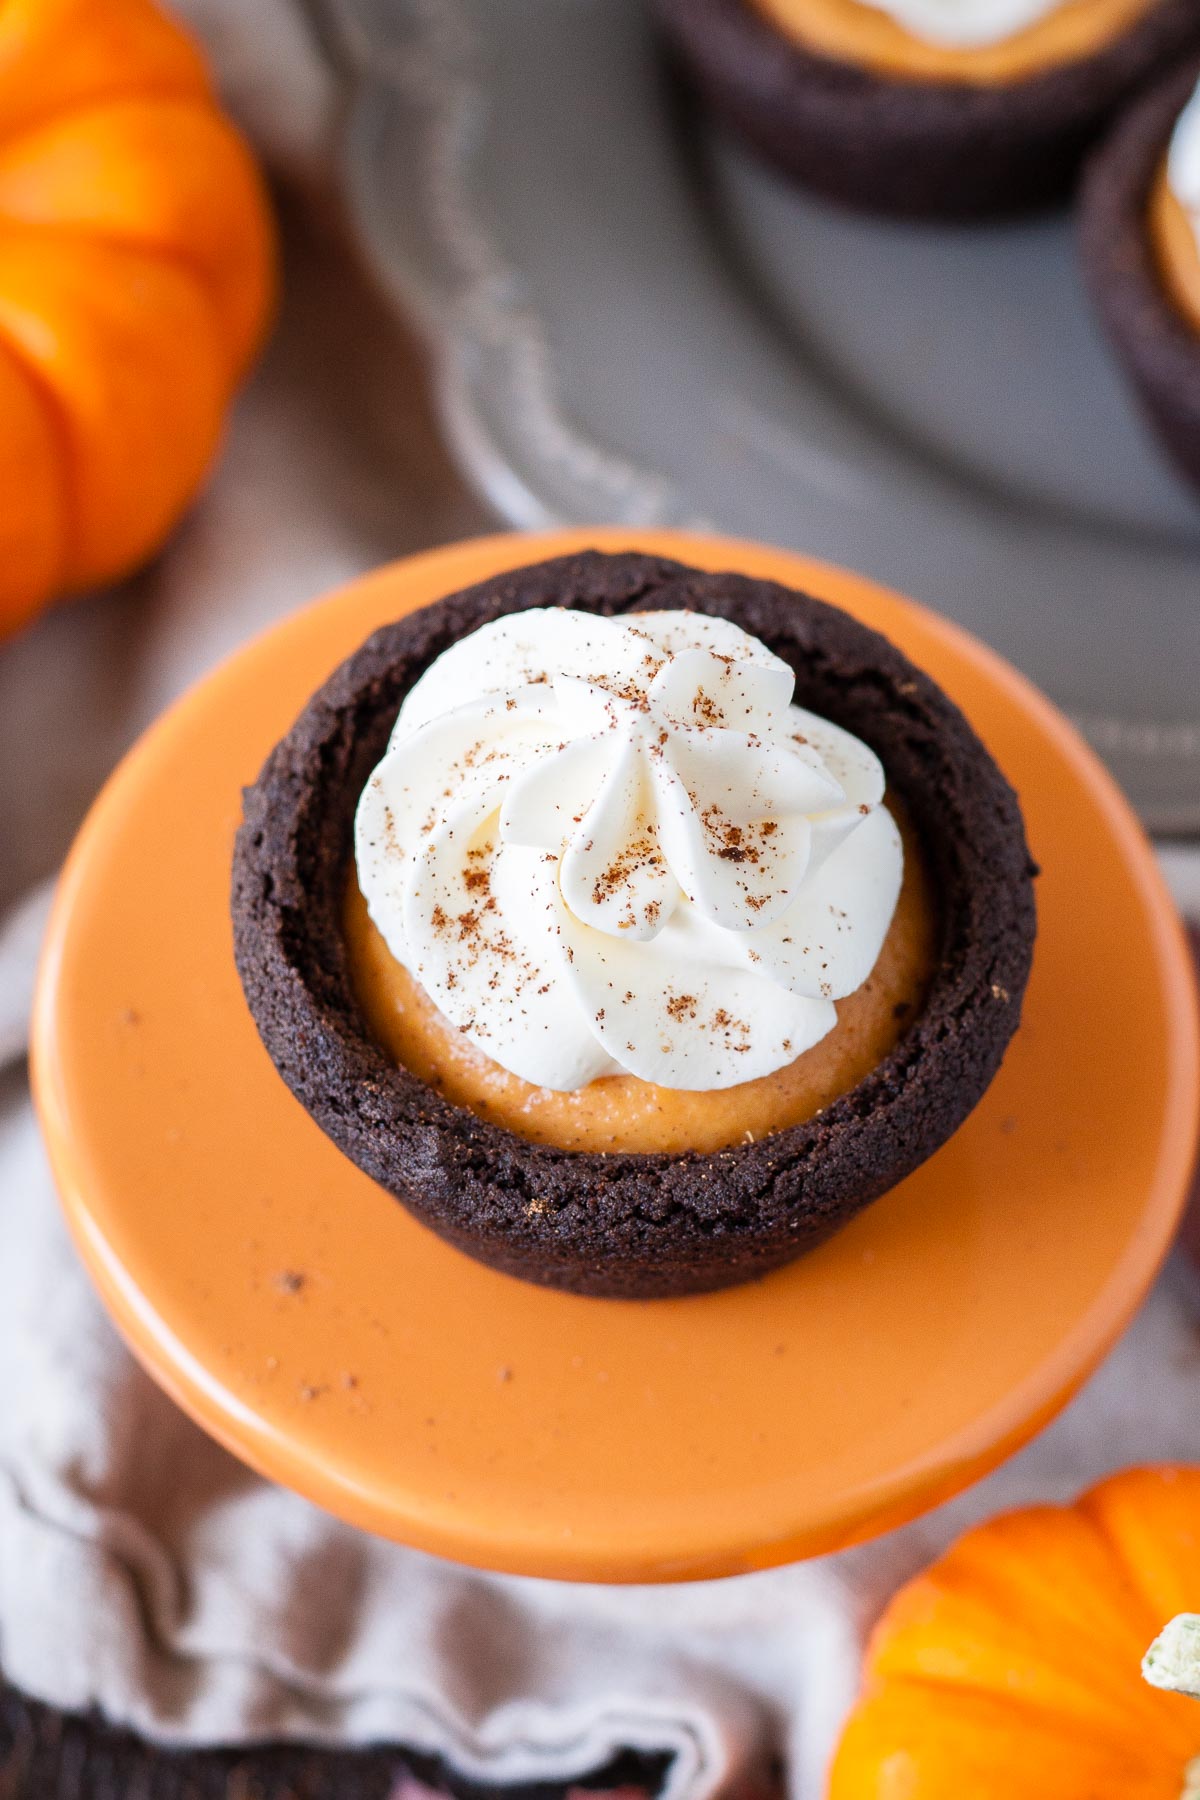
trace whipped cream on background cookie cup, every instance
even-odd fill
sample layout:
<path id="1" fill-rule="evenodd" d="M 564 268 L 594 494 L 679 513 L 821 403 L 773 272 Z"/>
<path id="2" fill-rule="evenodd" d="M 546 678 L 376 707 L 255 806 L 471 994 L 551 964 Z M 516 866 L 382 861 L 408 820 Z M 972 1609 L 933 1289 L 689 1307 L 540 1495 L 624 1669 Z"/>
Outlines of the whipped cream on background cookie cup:
<path id="1" fill-rule="evenodd" d="M 1200 81 L 1198 81 L 1172 132 L 1168 154 L 1168 177 L 1173 193 L 1188 215 L 1196 241 L 1200 244 Z"/>
<path id="2" fill-rule="evenodd" d="M 987 86 L 1018 81 L 1085 58 L 1101 50 L 1159 5 L 1162 0 L 749 0 L 762 15 L 807 48 L 904 79 L 958 81 Z"/>
<path id="3" fill-rule="evenodd" d="M 1012 216 L 1067 201 L 1082 161 L 1114 116 L 1146 85 L 1200 46 L 1200 10 L 1193 0 L 961 0 L 735 0 L 655 0 L 668 45 L 707 105 L 768 162 L 805 187 L 857 209 L 915 218 L 965 220 Z"/>
<path id="4" fill-rule="evenodd" d="M 1099 318 L 1146 418 L 1177 470 L 1200 490 L 1200 62 L 1194 56 L 1142 96 L 1090 159 L 1082 188 L 1079 223 L 1083 268 Z"/>
<path id="5" fill-rule="evenodd" d="M 856 0 L 870 11 L 881 13 L 893 20 L 912 36 L 930 43 L 960 48 L 977 48 L 1007 41 L 1044 19 L 1062 11 L 1070 4 L 1078 5 L 1078 0 Z"/>
<path id="6" fill-rule="evenodd" d="M 1160 269 L 1170 295 L 1184 319 L 1200 336 L 1200 79 L 1174 126 L 1151 206 L 1151 233 L 1155 235 Z"/>

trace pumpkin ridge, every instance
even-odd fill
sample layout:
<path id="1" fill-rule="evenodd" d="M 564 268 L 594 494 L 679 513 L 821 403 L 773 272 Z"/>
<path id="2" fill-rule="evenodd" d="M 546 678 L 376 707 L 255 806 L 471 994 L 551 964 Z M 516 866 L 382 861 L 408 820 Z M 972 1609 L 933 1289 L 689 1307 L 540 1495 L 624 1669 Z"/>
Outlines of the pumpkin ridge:
<path id="1" fill-rule="evenodd" d="M 1009 1701 L 1002 1691 L 975 1681 L 949 1681 L 931 1676 L 894 1674 L 876 1678 L 868 1672 L 854 1702 L 855 1710 L 882 1695 L 898 1695 L 933 1706 L 948 1705 L 960 1700 L 1002 1713 Z M 1096 1719 L 1086 1720 L 1062 1713 L 1052 1699 L 1039 1700 L 1023 1692 L 1019 1702 L 1021 1716 L 1035 1722 L 1062 1741 L 1084 1747 L 1104 1746 L 1115 1753 L 1125 1752 L 1130 1740 L 1129 1720 L 1106 1717 L 1102 1723 Z M 1173 1748 L 1164 1754 L 1163 1761 L 1173 1767 L 1178 1759 Z"/>
<path id="2" fill-rule="evenodd" d="M 1158 1634 L 1165 1622 L 1155 1609 L 1147 1591 L 1137 1579 L 1124 1548 L 1119 1541 L 1108 1529 L 1102 1516 L 1097 1516 L 1089 1511 L 1084 1515 L 1108 1548 L 1115 1565 L 1120 1572 L 1123 1585 L 1129 1595 L 1131 1611 L 1135 1608 L 1144 1620 L 1152 1638 Z"/>
<path id="3" fill-rule="evenodd" d="M 3 298 L 0 294 L 0 343 L 11 352 L 42 398 L 60 452 L 62 540 L 59 591 L 66 596 L 82 593 L 94 586 L 107 586 L 121 575 L 81 576 L 80 569 L 87 559 L 82 496 L 87 475 L 87 458 L 77 447 L 78 439 L 68 402 L 3 315 Z M 179 268 L 153 250 L 126 243 L 106 243 L 94 239 L 106 250 L 156 265 L 163 263 L 187 279 L 197 295 L 212 327 L 214 347 L 221 341 L 209 295 L 189 271 Z M 63 243 L 65 234 L 50 225 L 32 225 L 3 218 L 3 229 L 47 236 L 56 245 Z M 87 242 L 83 235 L 76 241 Z"/>
<path id="4" fill-rule="evenodd" d="M 861 1688 L 830 1765 L 828 1800 L 860 1800 L 867 1795 L 902 1800 L 1012 1800 L 1104 1800 L 1121 1793 L 1147 1800 L 1181 1800 L 1200 1746 L 1200 1714 L 1194 1701 L 1144 1684 L 1139 1634 L 1150 1617 L 1155 1635 L 1169 1616 L 1193 1609 L 1200 1594 L 1200 1468 L 1169 1465 L 1112 1474 L 1064 1506 L 1021 1506 L 970 1529 L 887 1602 L 867 1643 Z"/>
<path id="5" fill-rule="evenodd" d="M 201 47 L 157 0 L 0 0 L 0 500 L 0 638 L 56 597 L 120 580 L 159 550 L 213 467 L 232 395 L 264 338 L 278 273 L 269 191 L 249 144 L 222 107 Z"/>
<path id="6" fill-rule="evenodd" d="M 869 1673 L 855 1700 L 856 1706 L 886 1691 L 912 1695 L 932 1703 L 960 1697 L 1000 1710 L 1005 1709 L 1006 1697 L 996 1689 L 974 1682 L 946 1681 L 935 1677 L 916 1675 L 894 1675 L 872 1679 Z M 1060 1712 L 1053 1702 L 1042 1702 L 1023 1694 L 1020 1701 L 1020 1713 L 1049 1725 L 1058 1738 L 1081 1744 L 1104 1742 L 1119 1750 L 1128 1744 L 1129 1733 L 1112 1720 L 1103 1730 L 1094 1722 L 1075 1719 Z"/>
<path id="7" fill-rule="evenodd" d="M 1120 1547 L 1103 1527 L 1102 1521 L 1078 1502 L 1048 1506 L 1047 1511 L 1071 1517 L 1076 1528 L 1082 1526 L 1100 1547 L 1123 1599 L 1130 1609 L 1142 1615 L 1140 1623 L 1130 1626 L 1131 1635 L 1140 1636 L 1147 1625 L 1152 1635 L 1161 1627 L 1161 1622 L 1132 1578 L 1128 1563 Z M 1006 1585 L 1004 1575 L 972 1563 L 964 1566 L 964 1577 L 975 1594 L 984 1598 L 1001 1617 L 1005 1613 Z M 981 1537 L 1013 1515 L 1005 1512 L 979 1528 Z M 949 1574 L 954 1566 L 954 1550 L 947 1554 L 945 1573 Z"/>
<path id="8" fill-rule="evenodd" d="M 1006 1550 L 1000 1530 L 1019 1514 L 1003 1513 L 968 1534 L 915 1582 L 929 1587 L 932 1598 L 950 1604 L 969 1600 L 982 1612 L 1003 1621 L 1012 1613 L 1014 1602 L 1021 1597 L 1002 1558 Z M 1122 1605 L 1133 1598 L 1141 1612 L 1144 1603 L 1130 1583 L 1128 1572 L 1113 1545 L 1090 1518 L 1071 1506 L 1024 1510 L 1045 1512 L 1049 1520 L 1060 1513 L 1070 1518 L 1072 1530 L 1085 1532 L 1095 1543 L 1119 1593 Z M 1129 1626 L 1130 1642 L 1140 1642 L 1144 1621 Z M 1108 1607 L 1103 1607 L 1097 1621 L 1105 1624 Z M 1155 1615 L 1149 1614 L 1152 1633 L 1159 1622 Z M 885 1612 L 879 1624 L 885 1625 L 889 1616 Z M 896 1635 L 894 1623 L 891 1633 L 883 1632 L 884 1637 Z M 897 1618 L 904 1618 L 897 1608 Z"/>
<path id="9" fill-rule="evenodd" d="M 7 367 L 26 396 L 48 443 L 49 472 L 40 458 L 38 464 L 43 480 L 25 462 L 20 466 L 23 480 L 37 482 L 44 504 L 32 499 L 21 511 L 27 527 L 32 517 L 35 533 L 39 514 L 48 527 L 43 542 L 49 552 L 40 568 L 36 559 L 36 534 L 34 540 L 35 557 L 32 578 L 28 563 L 18 556 L 15 567 L 6 565 L 4 586 L 0 591 L 0 638 L 38 613 L 47 587 L 61 590 L 65 569 L 63 553 L 69 499 L 64 473 L 64 448 L 60 421 L 46 405 L 43 387 L 23 359 L 0 337 L 0 369 Z M 0 515 L 0 539 L 6 534 L 4 517 Z M 4 459 L 4 445 L 0 441 L 0 462 Z"/>
<path id="10" fill-rule="evenodd" d="M 45 410 L 51 434 L 57 446 L 61 528 L 61 539 L 56 587 L 65 592 L 74 591 L 73 574 L 79 541 L 79 470 L 67 410 L 61 398 L 21 342 L 10 330 L 6 320 L 0 314 L 0 351 L 12 360 L 37 393 Z"/>
<path id="11" fill-rule="evenodd" d="M 1105 1738 L 1093 1731 L 1065 1728 L 1052 1712 L 1033 1713 L 1007 1703 L 1003 1695 L 943 1691 L 933 1686 L 888 1682 L 859 1694 L 828 1767 L 827 1800 L 1002 1800 L 1020 1796 L 1038 1800 L 1115 1800 L 1115 1796 L 1135 1793 L 1142 1800 L 1179 1800 L 1182 1765 L 1155 1741 L 1137 1737 Z M 1005 1765 L 999 1781 L 995 1773 L 997 1759 Z M 1020 1786 L 1012 1779 L 1019 1768 Z"/>
<path id="12" fill-rule="evenodd" d="M 939 1681 L 931 1676 L 891 1676 L 887 1681 L 867 1682 L 858 1696 L 858 1703 L 872 1699 L 885 1688 L 934 1703 L 953 1701 L 956 1695 L 982 1706 L 995 1706 L 996 1712 L 1004 1712 L 1007 1697 L 995 1690 L 969 1681 Z M 1067 1717 L 1054 1708 L 1022 1696 L 1020 1707 L 1021 1714 L 1051 1725 L 1055 1735 L 1075 1744 L 1095 1744 L 1102 1741 L 1123 1750 L 1131 1739 L 1128 1730 L 1116 1730 L 1115 1725 L 1103 1732 L 1093 1723 Z M 1163 1762 L 1171 1762 L 1169 1755 L 1164 1755 Z"/>
<path id="13" fill-rule="evenodd" d="M 1164 1464 L 1118 1471 L 1093 1487 L 1079 1499 L 1079 1510 L 1106 1542 L 1140 1602 L 1153 1635 L 1163 1628 L 1163 1610 L 1172 1610 L 1173 1601 L 1153 1591 L 1150 1574 L 1138 1560 L 1140 1546 L 1122 1537 L 1117 1528 L 1119 1520 L 1110 1510 L 1114 1501 L 1125 1498 L 1135 1488 L 1142 1491 L 1145 1504 L 1150 1509 L 1179 1483 L 1190 1489 L 1190 1500 L 1200 1509 L 1200 1470 Z M 1188 1549 L 1193 1558 L 1200 1553 L 1200 1510 L 1194 1527 L 1189 1520 Z M 1180 1592 L 1200 1602 L 1200 1596 L 1188 1582 Z M 1169 1536 L 1159 1546 L 1165 1552 L 1170 1541 Z M 1175 1559 L 1167 1552 L 1167 1563 Z"/>
<path id="14" fill-rule="evenodd" d="M 926 1679 L 945 1693 L 1000 1694 L 1002 1685 L 990 1678 L 989 1659 L 1015 1658 L 1022 1704 L 1053 1723 L 1070 1716 L 1083 1731 L 1098 1731 L 1101 1711 L 1088 1703 L 1092 1685 L 1088 1669 L 1102 1650 L 1093 1672 L 1108 1700 L 1104 1737 L 1117 1744 L 1164 1713 L 1139 1682 L 1102 1679 L 1105 1664 L 1123 1658 L 1114 1668 L 1141 1665 L 1143 1602 L 1129 1584 L 1127 1569 L 1089 1517 L 1070 1505 L 1019 1509 L 998 1516 L 970 1532 L 890 1601 L 868 1643 L 866 1670 L 879 1684 Z M 1048 1548 L 1029 1532 L 1053 1533 L 1060 1517 L 1071 1536 L 1060 1547 L 1065 1593 L 1055 1591 L 1044 1618 L 1033 1619 L 1028 1585 L 1012 1581 L 1013 1567 L 1032 1569 Z M 952 1657 L 928 1656 L 926 1646 L 958 1645 Z"/>
<path id="15" fill-rule="evenodd" d="M 89 118 L 99 124 L 119 123 L 127 108 L 134 117 L 160 107 L 174 121 L 182 120 L 208 134 L 210 151 L 225 160 L 224 210 L 213 228 L 197 234 L 205 249 L 188 251 L 186 213 L 158 218 L 166 231 L 141 235 L 132 227 L 15 208 L 0 203 L 0 218 L 18 229 L 45 230 L 55 237 L 153 255 L 166 264 L 194 277 L 209 302 L 228 355 L 231 388 L 245 374 L 266 337 L 272 314 L 270 297 L 277 284 L 278 263 L 268 189 L 243 132 L 201 95 L 165 98 L 151 93 L 114 101 L 101 95 L 62 119 L 87 133 Z M 0 142 L 0 184 L 10 157 L 37 155 L 37 139 L 58 129 L 59 117 L 50 117 L 19 136 Z M 254 210 L 262 227 L 256 234 L 263 247 L 258 261 L 246 262 L 245 233 L 238 230 L 238 214 L 244 219 L 248 207 Z"/>
<path id="16" fill-rule="evenodd" d="M 62 224 L 52 221 L 27 220 L 0 209 L 0 227 L 47 235 L 56 243 L 76 243 L 144 256 L 175 270 L 192 282 L 213 318 L 215 335 L 226 351 L 229 365 L 228 394 L 232 399 L 242 374 L 252 361 L 266 332 L 268 320 L 264 322 L 247 358 L 239 359 L 224 330 L 222 310 L 216 298 L 213 283 L 207 279 L 195 260 L 176 247 L 164 246 L 157 242 L 142 242 L 119 233 L 84 225 Z"/>
<path id="17" fill-rule="evenodd" d="M 0 255 L 0 320 L 38 370 L 65 423 L 70 454 L 66 466 L 72 505 L 71 559 L 65 576 L 65 590 L 76 591 L 117 582 L 157 550 L 203 482 L 218 451 L 228 396 L 224 349 L 208 298 L 194 278 L 148 249 L 68 239 L 40 230 L 26 260 L 37 264 L 37 238 L 52 246 L 53 284 L 44 357 L 39 326 L 42 299 L 26 280 L 12 317 Z M 92 288 L 100 298 L 99 307 L 82 313 L 82 337 L 73 314 L 73 291 Z M 120 296 L 136 290 L 149 282 L 150 312 L 130 315 Z M 102 350 L 99 387 L 78 352 L 88 354 L 98 335 Z M 160 300 L 177 315 L 181 298 L 185 307 L 172 335 L 163 335 Z M 113 414 L 120 429 L 132 427 L 132 439 L 114 461 Z M 147 383 L 147 355 L 157 367 L 154 381 Z M 5 228 L 18 243 L 27 235 L 18 228 Z M 151 506 L 157 523 L 151 529 L 146 518 Z M 116 358 L 104 346 L 115 341 Z M 177 382 L 181 398 L 171 398 Z"/>
<path id="18" fill-rule="evenodd" d="M 118 82 L 110 89 L 98 89 L 82 102 L 68 94 L 46 105 L 45 109 L 21 118 L 9 130 L 0 125 L 0 157 L 7 146 L 43 129 L 59 119 L 84 113 L 95 105 L 108 106 L 149 99 L 181 104 L 185 103 L 216 108 L 218 103 L 210 82 L 187 83 L 181 80 L 164 80 L 157 84 L 141 81 L 136 71 Z"/>

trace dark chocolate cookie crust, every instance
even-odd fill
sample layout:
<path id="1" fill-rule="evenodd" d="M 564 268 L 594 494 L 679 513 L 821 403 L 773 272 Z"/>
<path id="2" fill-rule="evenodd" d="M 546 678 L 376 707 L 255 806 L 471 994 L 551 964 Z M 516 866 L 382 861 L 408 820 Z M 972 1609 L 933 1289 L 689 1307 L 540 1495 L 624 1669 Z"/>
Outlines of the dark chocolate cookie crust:
<path id="1" fill-rule="evenodd" d="M 618 1788 L 631 1800 L 659 1800 L 671 1761 L 670 1753 L 620 1750 L 601 1767 L 584 1770 L 571 1782 L 534 1781 L 498 1784 L 467 1777 L 432 1753 L 386 1742 L 351 1747 L 322 1743 L 260 1741 L 235 1747 L 202 1747 L 154 1742 L 106 1721 L 98 1712 L 64 1712 L 39 1702 L 0 1678 L 0 1793 L 4 1800 L 392 1800 L 416 1781 L 435 1800 L 568 1800 L 568 1795 L 601 1799 Z M 782 1782 L 762 1786 L 763 1800 L 782 1799 Z"/>
<path id="2" fill-rule="evenodd" d="M 1081 160 L 1118 109 L 1148 81 L 1200 46 L 1200 7 L 1195 0 L 1161 0 L 1149 13 L 1096 54 L 1022 80 L 997 86 L 894 79 L 805 50 L 754 10 L 751 0 L 655 0 L 667 41 L 704 100 L 767 160 L 793 178 L 843 205 L 913 218 L 968 220 L 1016 214 L 1058 203 L 1070 194 Z"/>
<path id="3" fill-rule="evenodd" d="M 1102 323 L 1145 414 L 1182 474 L 1200 488 L 1200 336 L 1182 316 L 1162 284 L 1148 225 L 1148 208 L 1155 179 L 1166 155 L 1172 130 L 1200 77 L 1200 61 L 1194 59 L 1146 95 L 1091 158 L 1085 171 L 1080 212 L 1080 247 L 1085 274 Z"/>
<path id="4" fill-rule="evenodd" d="M 769 582 L 696 570 L 654 557 L 588 552 L 499 575 L 379 630 L 319 690 L 248 791 L 235 850 L 232 903 L 237 969 L 263 1041 L 289 1088 L 344 1152 L 445 1239 L 492 1266 L 533 1281 L 585 1294 L 648 1297 L 716 1289 L 765 1273 L 818 1242 L 919 1165 L 956 1130 L 988 1087 L 1018 1022 L 1035 934 L 1032 870 L 1016 797 L 956 707 L 885 639 L 828 605 Z M 797 700 L 857 733 L 877 749 L 922 838 L 944 908 L 942 954 L 926 1008 L 892 1054 L 864 1082 L 809 1123 L 713 1155 L 579 1154 L 531 1144 L 452 1105 L 388 1059 L 368 1034 L 352 992 L 340 919 L 356 802 L 389 737 L 400 703 L 416 678 L 454 640 L 504 613 L 549 604 L 613 614 L 633 609 L 691 609 L 732 618 L 791 664 L 797 675 Z"/>

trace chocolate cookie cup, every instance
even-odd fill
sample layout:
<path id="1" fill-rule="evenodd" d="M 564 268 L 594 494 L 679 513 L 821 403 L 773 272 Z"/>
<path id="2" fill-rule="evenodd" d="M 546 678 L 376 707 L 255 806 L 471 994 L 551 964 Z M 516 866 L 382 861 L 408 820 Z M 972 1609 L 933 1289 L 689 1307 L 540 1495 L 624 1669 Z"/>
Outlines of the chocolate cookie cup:
<path id="1" fill-rule="evenodd" d="M 928 220 L 966 221 L 1014 215 L 1059 203 L 1070 195 L 1081 161 L 1116 112 L 1148 81 L 1200 46 L 1200 10 L 1194 0 L 1163 0 L 1096 52 L 1011 82 L 979 86 L 965 81 L 899 78 L 810 51 L 757 12 L 750 0 L 655 0 L 667 45 L 704 102 L 782 173 L 836 202 L 867 211 Z"/>
<path id="2" fill-rule="evenodd" d="M 379 630 L 318 691 L 248 791 L 234 855 L 232 902 L 236 964 L 258 1030 L 281 1076 L 321 1127 L 350 1158 L 442 1237 L 482 1262 L 531 1281 L 583 1294 L 643 1298 L 703 1292 L 761 1276 L 813 1246 L 917 1167 L 956 1130 L 984 1093 L 1018 1024 L 1036 931 L 1031 865 L 1016 797 L 957 707 L 885 639 L 834 607 L 770 582 L 700 571 L 653 556 L 588 552 L 499 575 Z M 525 608 L 563 605 L 599 613 L 691 609 L 730 618 L 790 664 L 797 678 L 796 700 L 856 733 L 877 752 L 917 828 L 939 900 L 941 946 L 926 1005 L 892 1053 L 859 1085 L 811 1121 L 731 1149 L 700 1155 L 569 1152 L 528 1142 L 457 1107 L 385 1056 L 367 1030 L 352 988 L 341 919 L 356 803 L 411 685 L 452 642 L 490 620 Z"/>
<path id="3" fill-rule="evenodd" d="M 1085 274 L 1099 318 L 1145 414 L 1179 472 L 1200 488 L 1200 336 L 1165 288 L 1151 229 L 1150 212 L 1152 193 L 1165 159 L 1174 126 L 1200 79 L 1200 61 L 1193 60 L 1144 97 L 1092 157 L 1085 173 L 1080 213 L 1080 248 Z"/>

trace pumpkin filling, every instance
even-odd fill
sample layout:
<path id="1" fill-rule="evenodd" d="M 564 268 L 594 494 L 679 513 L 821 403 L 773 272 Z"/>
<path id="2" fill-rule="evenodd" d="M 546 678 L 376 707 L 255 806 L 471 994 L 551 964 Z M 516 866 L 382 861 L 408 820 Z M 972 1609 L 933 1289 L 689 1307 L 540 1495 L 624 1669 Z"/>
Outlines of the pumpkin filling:
<path id="1" fill-rule="evenodd" d="M 752 1081 L 710 1092 L 664 1088 L 628 1074 L 606 1075 L 570 1092 L 531 1085 L 490 1059 L 440 1013 L 418 982 L 391 954 L 371 919 L 352 868 L 344 899 L 344 931 L 354 992 L 372 1033 L 389 1057 L 455 1104 L 527 1140 L 573 1151 L 664 1153 L 711 1152 L 804 1122 L 859 1084 L 893 1049 L 924 1006 L 937 957 L 937 924 L 931 884 L 915 832 L 898 801 L 885 802 L 900 829 L 904 850 L 904 879 L 891 925 L 871 974 L 852 994 L 836 1003 L 837 1023 L 825 1038 L 784 1067 Z"/>
<path id="2" fill-rule="evenodd" d="M 896 79 L 996 86 L 1024 80 L 1050 69 L 1086 59 L 1104 50 L 1152 9 L 1159 0 L 1060 0 L 1032 23 L 997 42 L 969 47 L 936 43 L 915 35 L 886 11 L 860 0 L 749 0 L 768 23 L 807 50 Z"/>
<path id="3" fill-rule="evenodd" d="M 1152 189 L 1149 213 L 1149 229 L 1160 278 L 1167 294 L 1181 317 L 1200 335 L 1200 249 L 1190 216 L 1171 185 L 1165 157 Z"/>

